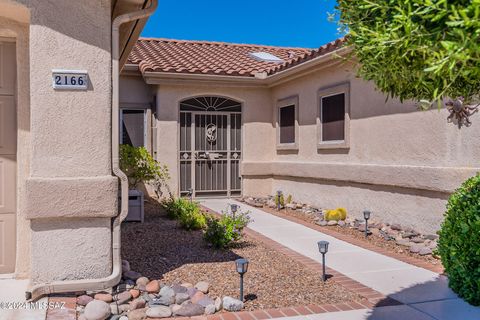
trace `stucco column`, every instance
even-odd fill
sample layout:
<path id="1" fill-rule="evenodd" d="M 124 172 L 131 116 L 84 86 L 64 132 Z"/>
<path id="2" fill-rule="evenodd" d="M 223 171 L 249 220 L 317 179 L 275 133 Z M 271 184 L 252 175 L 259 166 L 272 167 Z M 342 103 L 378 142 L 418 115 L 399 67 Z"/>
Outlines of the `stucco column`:
<path id="1" fill-rule="evenodd" d="M 99 1 L 79 1 L 43 2 L 31 1 L 30 50 L 31 155 L 30 175 L 26 183 L 26 215 L 31 220 L 32 238 L 32 281 L 37 282 L 56 280 L 90 278 L 107 276 L 111 270 L 111 253 L 110 218 L 117 213 L 117 179 L 111 175 L 111 64 L 110 43 L 111 9 L 109 0 Z M 90 84 L 87 91 L 69 90 L 56 90 L 52 88 L 52 69 L 87 70 Z"/>

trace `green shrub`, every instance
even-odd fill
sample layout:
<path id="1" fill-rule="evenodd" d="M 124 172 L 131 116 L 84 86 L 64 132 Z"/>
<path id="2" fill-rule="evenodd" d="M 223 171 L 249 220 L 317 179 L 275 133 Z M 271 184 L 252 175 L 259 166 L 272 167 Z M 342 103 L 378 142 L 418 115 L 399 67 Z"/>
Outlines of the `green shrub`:
<path id="1" fill-rule="evenodd" d="M 251 220 L 249 216 L 249 212 L 237 212 L 234 216 L 225 212 L 219 219 L 212 215 L 206 216 L 206 230 L 204 234 L 204 239 L 216 248 L 225 248 L 232 244 L 232 243 L 241 239 L 243 234 L 243 230 Z"/>
<path id="2" fill-rule="evenodd" d="M 444 267 L 449 279 L 449 285 L 457 294 L 468 302 L 474 305 L 480 305 L 480 174 L 466 180 L 451 196 L 448 201 L 444 220 L 439 233 L 438 248 L 436 253 L 440 256 Z"/>
<path id="3" fill-rule="evenodd" d="M 286 203 L 288 204 L 292 203 L 292 196 L 290 193 L 287 197 Z"/>
<path id="4" fill-rule="evenodd" d="M 120 145 L 120 169 L 127 175 L 130 189 L 135 189 L 140 182 L 154 182 L 155 185 L 163 183 L 170 178 L 169 177 L 168 168 L 164 165 L 162 165 L 153 158 L 145 147 L 135 147 L 123 144 L 125 145 Z"/>
<path id="5" fill-rule="evenodd" d="M 196 230 L 204 228 L 206 224 L 205 216 L 198 204 L 198 203 L 189 201 L 189 200 L 182 198 L 171 198 L 166 200 L 163 204 L 167 212 L 167 216 L 171 219 L 178 219 L 180 224 L 184 229 L 189 230 Z"/>

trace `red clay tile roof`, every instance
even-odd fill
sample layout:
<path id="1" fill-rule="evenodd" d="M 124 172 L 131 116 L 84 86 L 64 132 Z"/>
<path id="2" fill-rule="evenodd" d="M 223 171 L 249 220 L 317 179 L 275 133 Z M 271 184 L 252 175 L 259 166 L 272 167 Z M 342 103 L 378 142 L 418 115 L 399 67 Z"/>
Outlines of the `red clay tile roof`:
<path id="1" fill-rule="evenodd" d="M 327 44 L 317 49 L 279 47 L 243 44 L 235 44 L 219 42 L 196 41 L 144 38 L 140 38 L 128 57 L 128 64 L 137 64 L 141 72 L 179 73 L 224 75 L 252 77 L 259 72 L 274 73 L 302 63 L 340 48 L 345 42 L 343 38 Z M 280 58 L 284 62 L 269 62 L 257 60 L 249 55 L 255 52 L 267 52 Z"/>

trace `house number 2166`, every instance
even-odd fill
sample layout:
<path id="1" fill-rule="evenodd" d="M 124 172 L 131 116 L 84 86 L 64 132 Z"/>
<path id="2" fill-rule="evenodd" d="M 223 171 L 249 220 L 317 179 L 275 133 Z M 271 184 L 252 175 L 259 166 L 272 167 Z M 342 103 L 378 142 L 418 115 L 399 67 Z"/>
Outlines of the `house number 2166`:
<path id="1" fill-rule="evenodd" d="M 84 90 L 88 89 L 88 80 L 87 73 L 82 71 L 54 71 L 52 75 L 53 75 L 53 88 L 56 89 Z"/>

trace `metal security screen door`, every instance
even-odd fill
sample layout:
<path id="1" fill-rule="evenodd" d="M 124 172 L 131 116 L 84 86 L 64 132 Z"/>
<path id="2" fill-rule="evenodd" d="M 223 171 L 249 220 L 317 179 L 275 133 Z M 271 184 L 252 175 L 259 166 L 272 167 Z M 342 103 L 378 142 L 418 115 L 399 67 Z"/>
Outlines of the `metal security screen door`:
<path id="1" fill-rule="evenodd" d="M 241 103 L 226 98 L 211 96 L 193 98 L 185 100 L 180 103 L 180 150 L 179 154 L 180 168 L 180 195 L 187 195 L 191 190 L 194 197 L 209 196 L 233 196 L 241 194 L 241 181 L 239 169 L 241 157 Z"/>

